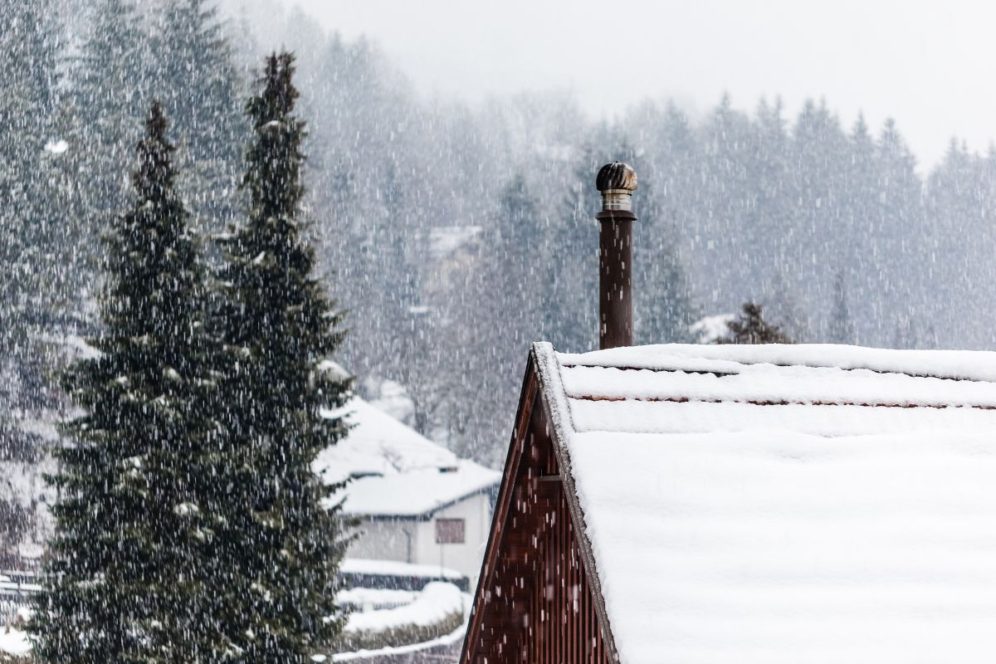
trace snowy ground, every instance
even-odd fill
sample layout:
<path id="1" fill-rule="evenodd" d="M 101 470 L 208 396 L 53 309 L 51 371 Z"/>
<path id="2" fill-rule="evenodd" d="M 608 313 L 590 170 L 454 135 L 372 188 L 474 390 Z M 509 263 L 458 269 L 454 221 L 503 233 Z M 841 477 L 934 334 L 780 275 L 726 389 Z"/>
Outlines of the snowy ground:
<path id="1" fill-rule="evenodd" d="M 27 634 L 20 630 L 13 628 L 0 628 L 0 655 L 6 654 L 19 657 L 28 655 L 31 650 L 31 646 L 27 638 Z"/>
<path id="2" fill-rule="evenodd" d="M 22 607 L 15 610 L 12 616 L 13 620 L 8 620 L 8 626 L 0 625 L 0 661 L 3 661 L 3 656 L 23 657 L 30 654 L 31 648 L 26 632 L 12 625 L 22 626 L 31 614 L 28 609 Z M 9 616 L 3 616 L 5 620 Z"/>
<path id="3" fill-rule="evenodd" d="M 354 662 L 366 664 L 455 664 L 458 660 L 466 629 L 465 625 L 449 634 L 423 643 L 394 648 L 390 647 L 374 651 L 363 651 L 352 653 L 345 653 L 337 655 L 332 658 L 332 662 Z"/>
<path id="4" fill-rule="evenodd" d="M 390 662 L 417 662 L 421 656 L 431 656 L 433 662 L 446 661 L 447 653 L 455 655 L 465 632 L 467 616 L 472 598 L 452 584 L 443 582 L 431 582 L 420 592 L 362 588 L 344 590 L 339 596 L 340 603 L 352 607 L 355 612 L 350 615 L 345 630 L 348 634 L 398 631 L 413 627 L 430 630 L 436 626 L 445 625 L 457 613 L 461 618 L 456 628 L 422 642 L 371 649 L 335 655 L 333 661 L 360 661 L 380 664 Z M 0 662 L 3 655 L 21 657 L 30 655 L 31 647 L 25 631 L 9 626 L 0 628 Z"/>

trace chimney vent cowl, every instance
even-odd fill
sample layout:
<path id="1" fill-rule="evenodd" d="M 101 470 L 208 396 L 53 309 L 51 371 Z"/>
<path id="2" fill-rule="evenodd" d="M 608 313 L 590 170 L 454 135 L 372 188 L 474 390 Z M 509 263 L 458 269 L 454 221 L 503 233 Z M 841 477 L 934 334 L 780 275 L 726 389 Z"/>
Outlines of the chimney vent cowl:
<path id="1" fill-rule="evenodd" d="M 637 177 L 634 169 L 626 163 L 617 161 L 605 165 L 600 169 L 596 177 L 596 188 L 602 193 L 603 211 L 624 210 L 628 211 L 632 210 L 632 194 L 637 188 Z"/>

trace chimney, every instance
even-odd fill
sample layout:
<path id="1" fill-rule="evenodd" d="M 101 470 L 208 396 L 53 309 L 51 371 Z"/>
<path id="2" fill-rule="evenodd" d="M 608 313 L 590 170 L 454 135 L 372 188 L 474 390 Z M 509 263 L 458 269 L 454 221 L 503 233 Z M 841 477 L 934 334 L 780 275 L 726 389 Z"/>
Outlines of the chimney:
<path id="1" fill-rule="evenodd" d="M 600 223 L 600 275 L 599 340 L 601 349 L 633 345 L 632 288 L 632 222 L 637 219 L 632 210 L 632 193 L 637 187 L 637 177 L 633 168 L 622 162 L 613 162 L 602 167 L 597 174 L 596 185 L 602 196 L 602 209 L 595 217 Z"/>

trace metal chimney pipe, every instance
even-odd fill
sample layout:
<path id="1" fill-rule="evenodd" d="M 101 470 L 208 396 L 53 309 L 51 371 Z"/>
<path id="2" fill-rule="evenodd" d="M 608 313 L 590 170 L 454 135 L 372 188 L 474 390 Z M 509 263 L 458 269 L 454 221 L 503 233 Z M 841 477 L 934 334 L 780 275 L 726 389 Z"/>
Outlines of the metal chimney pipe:
<path id="1" fill-rule="evenodd" d="M 614 162 L 604 165 L 599 171 L 596 178 L 596 188 L 602 193 L 602 210 L 595 215 L 600 224 L 600 298 L 599 341 L 601 349 L 633 345 L 632 280 L 632 224 L 637 218 L 632 210 L 632 193 L 637 187 L 637 177 L 633 168 L 622 162 Z"/>

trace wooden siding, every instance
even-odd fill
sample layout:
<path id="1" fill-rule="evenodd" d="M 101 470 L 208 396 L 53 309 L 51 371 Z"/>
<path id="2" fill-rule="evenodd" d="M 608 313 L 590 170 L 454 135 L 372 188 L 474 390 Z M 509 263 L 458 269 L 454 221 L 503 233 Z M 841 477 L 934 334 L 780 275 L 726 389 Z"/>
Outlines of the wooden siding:
<path id="1" fill-rule="evenodd" d="M 508 459 L 489 544 L 461 661 L 465 664 L 608 664 L 611 660 L 596 609 L 597 600 L 590 587 L 582 555 L 579 534 L 572 519 L 545 413 L 540 400 L 535 377 L 531 369 L 527 374 L 520 411 Z"/>

